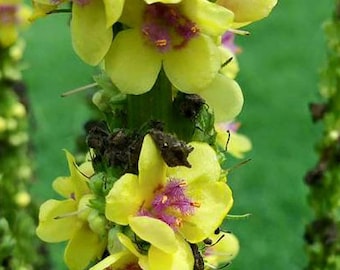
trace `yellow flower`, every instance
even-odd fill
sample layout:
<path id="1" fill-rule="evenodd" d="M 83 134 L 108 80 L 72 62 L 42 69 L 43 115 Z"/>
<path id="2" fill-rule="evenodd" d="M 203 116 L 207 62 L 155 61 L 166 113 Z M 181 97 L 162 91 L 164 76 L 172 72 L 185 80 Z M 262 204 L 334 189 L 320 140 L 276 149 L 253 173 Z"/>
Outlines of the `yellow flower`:
<path id="1" fill-rule="evenodd" d="M 244 26 L 258 20 L 260 20 L 268 16 L 271 11 L 277 3 L 277 0 L 217 0 L 216 3 L 220 5 L 225 7 L 233 12 L 235 16 L 233 27 L 236 28 Z"/>
<path id="2" fill-rule="evenodd" d="M 83 61 L 91 65 L 96 65 L 101 62 L 108 50 L 111 44 L 113 36 L 112 25 L 117 21 L 121 14 L 124 4 L 124 0 L 74 0 L 72 6 L 71 33 L 74 50 Z M 58 8 L 59 5 L 69 1 L 61 0 L 34 0 L 35 13 L 31 19 L 35 19 L 44 15 Z"/>
<path id="3" fill-rule="evenodd" d="M 64 200 L 49 200 L 41 205 L 39 215 L 39 224 L 36 231 L 37 235 L 43 240 L 47 242 L 59 242 L 69 240 L 64 255 L 65 262 L 71 270 L 82 270 L 92 261 L 101 256 L 106 246 L 106 241 L 99 235 L 91 230 L 88 218 L 93 210 L 88 206 L 89 202 L 93 197 L 88 186 L 88 179 L 93 173 L 91 162 L 86 162 L 78 167 L 73 156 L 67 151 L 66 155 L 70 172 L 70 176 L 57 178 L 53 183 L 53 188 L 66 199 Z"/>
<path id="4" fill-rule="evenodd" d="M 28 24 L 28 19 L 30 15 L 31 11 L 29 7 L 23 4 L 16 0 L 0 0 L 0 45 L 3 47 L 8 47 L 15 43 L 17 39 L 19 34 L 18 32 L 20 28 Z"/>
<path id="5" fill-rule="evenodd" d="M 142 0 L 126 0 L 123 12 L 120 21 L 129 27 L 117 34 L 108 53 L 105 58 L 105 69 L 115 85 L 124 93 L 131 94 L 142 94 L 150 90 L 154 84 L 162 67 L 171 82 L 178 90 L 187 93 L 197 93 L 211 83 L 220 69 L 221 61 L 219 52 L 215 42 L 215 38 L 222 35 L 229 27 L 233 20 L 233 13 L 228 10 L 206 0 L 184 0 L 180 1 L 164 0 L 148 5 Z"/>
<path id="6" fill-rule="evenodd" d="M 150 135 L 147 135 L 144 139 L 138 164 L 139 174 L 137 175 L 127 173 L 117 180 L 107 196 L 105 214 L 108 219 L 120 225 L 129 225 L 134 232 L 142 239 L 146 241 L 163 253 L 175 253 L 178 247 L 176 238 L 177 234 L 193 244 L 202 241 L 214 232 L 221 223 L 231 207 L 233 202 L 231 191 L 225 181 L 220 181 L 221 171 L 215 152 L 208 144 L 197 142 L 189 143 L 194 149 L 189 155 L 188 160 L 192 167 L 179 166 L 171 168 L 166 165 L 162 158 L 160 153 Z"/>
<path id="7" fill-rule="evenodd" d="M 204 250 L 203 255 L 202 253 L 205 263 L 206 267 L 209 269 L 218 269 L 218 266 L 222 266 L 226 264 L 236 257 L 239 251 L 239 243 L 237 239 L 234 234 L 221 232 L 222 233 L 212 235 L 212 236 L 208 238 L 212 240 L 212 244 L 207 246 Z"/>
<path id="8" fill-rule="evenodd" d="M 236 122 L 230 122 L 228 123 L 220 123 L 215 125 L 215 129 L 217 133 L 216 139 L 216 143 L 223 148 L 227 147 L 227 152 L 233 156 L 237 158 L 243 158 L 245 153 L 250 151 L 252 147 L 251 141 L 244 135 L 237 132 L 238 127 L 239 128 L 240 124 Z M 229 131 L 230 133 L 226 132 Z"/>

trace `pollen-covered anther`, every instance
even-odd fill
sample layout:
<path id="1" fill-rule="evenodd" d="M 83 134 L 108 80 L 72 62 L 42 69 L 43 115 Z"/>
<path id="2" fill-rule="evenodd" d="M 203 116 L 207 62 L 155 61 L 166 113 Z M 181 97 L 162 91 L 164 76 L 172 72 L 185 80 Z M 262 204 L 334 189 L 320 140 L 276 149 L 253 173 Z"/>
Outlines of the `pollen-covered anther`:
<path id="1" fill-rule="evenodd" d="M 176 227 L 181 227 L 182 225 L 182 219 L 180 218 L 176 218 L 175 224 L 176 222 Z"/>
<path id="2" fill-rule="evenodd" d="M 168 43 L 166 39 L 159 39 L 161 40 L 156 40 L 155 43 L 156 46 L 159 47 L 163 47 L 167 46 Z"/>
<path id="3" fill-rule="evenodd" d="M 153 191 L 154 196 L 151 205 L 147 206 L 143 204 L 140 209 L 138 213 L 140 215 L 153 217 L 162 220 L 175 230 L 177 230 L 182 224 L 184 218 L 194 214 L 195 208 L 200 207 L 200 203 L 192 201 L 188 196 L 186 192 L 187 183 L 183 180 L 180 179 L 170 178 L 165 186 L 159 186 Z"/>
<path id="4" fill-rule="evenodd" d="M 190 205 L 194 207 L 198 208 L 202 205 L 198 202 L 191 202 Z"/>
<path id="5" fill-rule="evenodd" d="M 194 27 L 193 25 L 190 29 L 192 33 L 197 33 L 199 30 L 196 25 Z"/>
<path id="6" fill-rule="evenodd" d="M 161 203 L 162 201 L 162 204 L 166 203 L 168 199 L 168 196 L 164 195 L 162 198 Z"/>
<path id="7" fill-rule="evenodd" d="M 156 48 L 162 52 L 166 51 L 168 49 L 179 49 L 186 45 L 192 38 L 196 36 L 199 31 L 196 24 L 189 19 L 183 14 L 181 12 L 180 8 L 173 7 L 173 6 L 161 3 L 154 3 L 146 7 L 144 14 L 144 22 L 141 30 L 144 35 L 150 42 L 156 46 Z"/>

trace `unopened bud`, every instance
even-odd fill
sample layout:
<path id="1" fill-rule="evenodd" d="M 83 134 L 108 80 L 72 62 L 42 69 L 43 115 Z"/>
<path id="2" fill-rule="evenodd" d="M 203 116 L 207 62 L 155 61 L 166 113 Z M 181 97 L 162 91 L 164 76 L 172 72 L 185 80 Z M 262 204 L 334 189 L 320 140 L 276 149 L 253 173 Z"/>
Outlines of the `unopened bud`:
<path id="1" fill-rule="evenodd" d="M 19 103 L 14 104 L 11 108 L 11 115 L 17 118 L 23 118 L 26 114 L 26 110 L 23 104 Z"/>
<path id="2" fill-rule="evenodd" d="M 15 201 L 17 205 L 23 208 L 27 206 L 31 201 L 31 196 L 25 191 L 22 191 L 18 192 L 15 196 Z"/>

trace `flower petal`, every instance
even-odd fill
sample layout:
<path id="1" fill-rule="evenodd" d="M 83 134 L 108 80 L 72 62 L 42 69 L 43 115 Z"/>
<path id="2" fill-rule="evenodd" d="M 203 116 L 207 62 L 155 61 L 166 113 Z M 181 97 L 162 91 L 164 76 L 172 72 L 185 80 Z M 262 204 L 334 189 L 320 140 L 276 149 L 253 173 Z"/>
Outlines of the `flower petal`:
<path id="1" fill-rule="evenodd" d="M 130 238 L 129 238 L 125 235 L 121 233 L 117 233 L 118 238 L 120 242 L 124 245 L 124 247 L 128 250 L 137 258 L 138 258 L 138 263 L 142 269 L 148 269 L 148 256 L 144 255 L 143 255 L 136 249 L 135 244 L 133 244 Z"/>
<path id="2" fill-rule="evenodd" d="M 252 147 L 251 140 L 250 142 L 249 138 L 241 134 L 239 134 L 235 132 L 231 132 L 230 134 L 230 138 L 229 140 L 229 135 L 226 131 L 220 130 L 218 132 L 217 130 L 216 142 L 222 146 L 223 147 L 228 143 L 227 152 L 237 158 L 242 158 L 244 157 L 244 153 L 250 151 Z"/>
<path id="3" fill-rule="evenodd" d="M 204 90 L 199 92 L 199 94 L 202 98 L 206 100 L 207 104 L 213 108 L 214 113 L 216 122 L 225 122 L 234 119 L 240 112 L 243 106 L 243 96 L 242 91 L 238 84 L 233 80 L 221 74 L 217 74 L 215 78 Z"/>
<path id="4" fill-rule="evenodd" d="M 144 12 L 146 5 L 145 1 L 141 0 L 135 1 L 137 0 L 125 0 L 125 2 L 122 14 L 120 18 L 119 17 L 119 22 L 123 23 L 129 27 L 139 27 L 142 23 L 143 22 Z"/>
<path id="5" fill-rule="evenodd" d="M 88 223 L 83 223 L 82 227 L 76 230 L 74 234 L 68 243 L 64 255 L 64 259 L 69 269 L 76 270 L 82 270 L 86 268 L 88 264 L 96 259 L 101 257 L 105 249 L 106 245 L 106 240 L 102 239 L 89 228 Z"/>
<path id="6" fill-rule="evenodd" d="M 101 0 L 92 0 L 87 4 L 82 6 L 78 4 L 73 4 L 72 8 L 71 31 L 73 47 L 75 51 L 84 62 L 91 65 L 96 65 L 103 59 L 111 44 L 113 35 L 111 28 L 107 28 L 106 23 L 106 19 L 103 1 Z"/>
<path id="7" fill-rule="evenodd" d="M 237 59 L 235 56 L 235 55 L 230 49 L 223 46 L 219 46 L 220 51 L 222 56 L 222 65 L 228 61 L 228 64 L 224 65 L 220 70 L 220 73 L 232 79 L 234 79 L 238 73 L 239 71 L 239 67 Z"/>
<path id="8" fill-rule="evenodd" d="M 153 218 L 145 216 L 141 216 L 137 217 L 131 217 L 129 220 L 129 224 L 132 230 L 142 239 L 150 243 L 150 244 L 167 253 L 171 253 L 176 252 L 177 248 L 176 240 L 174 231 L 165 223 L 163 221 Z"/>
<path id="9" fill-rule="evenodd" d="M 232 11 L 235 15 L 235 22 L 243 26 L 246 24 L 259 20 L 269 15 L 273 7 L 277 4 L 277 0 L 262 0 L 258 1 L 250 0 L 241 0 L 243 1 L 235 0 L 218 0 L 215 2 L 219 5 L 223 6 Z"/>
<path id="10" fill-rule="evenodd" d="M 105 8 L 106 20 L 106 27 L 109 28 L 118 20 L 122 13 L 123 8 L 125 0 L 103 0 Z"/>
<path id="11" fill-rule="evenodd" d="M 220 226 L 233 203 L 232 193 L 226 182 L 217 182 L 197 181 L 187 186 L 187 194 L 193 201 L 197 202 L 201 205 L 195 209 L 195 214 L 187 217 L 183 220 L 183 226 L 178 229 L 189 242 L 196 243 L 202 241 L 210 236 L 218 226 Z"/>
<path id="12" fill-rule="evenodd" d="M 176 49 L 170 51 L 164 54 L 164 59 L 163 66 L 166 74 L 173 85 L 182 92 L 187 93 L 197 93 L 211 83 L 213 79 L 216 75 L 221 65 L 220 53 L 217 47 L 211 39 L 202 34 L 194 38 L 193 38 L 186 44 L 184 48 Z"/>
<path id="13" fill-rule="evenodd" d="M 102 270 L 106 269 L 116 262 L 127 253 L 125 252 L 121 252 L 113 254 L 112 254 L 108 256 L 92 267 L 91 266 L 90 270 Z"/>
<path id="14" fill-rule="evenodd" d="M 189 168 L 181 166 L 171 168 L 167 168 L 167 176 L 179 179 L 183 179 L 186 183 L 190 184 L 192 182 L 200 180 L 211 181 L 217 181 L 220 177 L 221 169 L 217 158 L 216 153 L 208 144 L 199 142 L 191 142 L 190 145 L 195 149 L 189 154 L 188 161 L 193 167 Z"/>
<path id="15" fill-rule="evenodd" d="M 49 200 L 45 202 L 40 206 L 39 217 L 39 224 L 36 230 L 38 237 L 47 242 L 59 242 L 64 241 L 70 239 L 72 235 L 77 228 L 77 223 L 78 219 L 76 214 L 72 215 L 67 215 L 76 211 L 77 211 L 77 205 L 76 201 L 71 199 L 67 200 L 60 201 L 56 200 Z"/>
<path id="16" fill-rule="evenodd" d="M 176 242 L 178 246 L 176 253 L 166 253 L 159 249 L 154 246 L 151 246 L 148 253 L 150 270 L 160 270 L 158 269 L 167 270 L 190 270 L 194 269 L 194 260 L 191 249 L 188 243 L 180 236 L 176 234 Z"/>
<path id="17" fill-rule="evenodd" d="M 73 189 L 76 200 L 79 200 L 84 194 L 88 194 L 90 191 L 87 183 L 88 179 L 83 175 L 76 163 L 74 158 L 72 154 L 65 150 L 66 155 L 68 163 L 69 170 L 71 175 L 69 178 L 73 185 Z"/>
<path id="18" fill-rule="evenodd" d="M 136 215 L 141 205 L 142 205 L 143 199 L 140 194 L 140 189 L 137 176 L 132 174 L 125 174 L 118 180 L 114 184 L 112 188 L 106 198 L 106 202 L 105 213 L 106 217 L 110 220 L 121 225 L 128 225 L 128 217 L 132 215 Z"/>
<path id="19" fill-rule="evenodd" d="M 147 46 L 139 30 L 135 29 L 130 29 L 118 33 L 113 42 L 105 58 L 105 69 L 115 85 L 119 88 L 121 92 L 128 94 L 142 94 L 150 90 L 154 84 L 156 80 L 161 67 L 161 56 L 155 49 L 150 46 Z"/>
<path id="20" fill-rule="evenodd" d="M 239 242 L 235 235 L 228 233 L 221 233 L 217 235 L 215 233 L 208 238 L 212 240 L 213 244 L 212 246 L 206 246 L 204 253 L 204 259 L 211 265 L 217 268 L 219 265 L 224 264 L 230 261 L 235 258 L 239 251 Z"/>
<path id="21" fill-rule="evenodd" d="M 74 194 L 74 187 L 72 182 L 70 179 L 70 177 L 58 177 L 53 181 L 52 185 L 53 189 L 59 194 L 65 198 L 71 198 L 72 194 L 73 192 Z"/>
<path id="22" fill-rule="evenodd" d="M 181 7 L 185 15 L 198 25 L 199 30 L 204 33 L 213 36 L 219 36 L 226 32 L 231 26 L 234 19 L 234 14 L 229 10 L 209 1 L 203 0 L 186 0 L 181 2 Z"/>
<path id="23" fill-rule="evenodd" d="M 128 250 L 137 257 L 142 257 L 143 255 L 139 253 L 139 252 L 136 248 L 134 244 L 132 243 L 131 239 L 122 233 L 117 233 L 117 236 L 119 240 L 127 250 Z"/>
<path id="24" fill-rule="evenodd" d="M 156 188 L 160 185 L 164 184 L 165 180 L 166 165 L 155 143 L 150 135 L 146 135 L 144 138 L 140 154 L 138 165 L 139 170 L 139 174 L 138 178 L 139 180 L 140 188 L 144 194 L 143 197 L 147 199 L 151 196 Z"/>

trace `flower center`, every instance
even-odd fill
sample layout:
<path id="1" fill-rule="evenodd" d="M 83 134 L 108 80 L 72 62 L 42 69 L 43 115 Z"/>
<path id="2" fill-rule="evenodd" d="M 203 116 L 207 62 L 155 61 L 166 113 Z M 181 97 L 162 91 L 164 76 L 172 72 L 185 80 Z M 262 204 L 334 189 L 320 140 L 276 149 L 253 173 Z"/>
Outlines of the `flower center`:
<path id="1" fill-rule="evenodd" d="M 159 3 L 155 3 L 147 6 L 144 12 L 144 22 L 142 26 L 142 31 L 147 40 L 161 52 L 167 51 L 170 49 L 179 49 L 183 47 L 188 43 L 190 39 L 198 35 L 199 30 L 194 22 L 190 21 L 187 17 L 182 14 L 176 6 Z"/>
<path id="2" fill-rule="evenodd" d="M 151 203 L 151 206 L 147 208 L 143 208 L 139 211 L 139 215 L 153 217 L 159 219 L 168 224 L 171 228 L 176 229 L 181 226 L 183 217 L 194 214 L 196 207 L 199 207 L 199 203 L 193 201 L 185 194 L 186 188 L 186 183 L 182 180 L 174 179 L 170 179 L 164 187 L 157 188 L 154 192 L 155 195 Z"/>
<path id="3" fill-rule="evenodd" d="M 6 25 L 10 25 L 14 24 L 18 22 L 16 14 L 17 14 L 17 5 L 9 4 L 1 4 L 0 7 L 0 23 Z"/>

